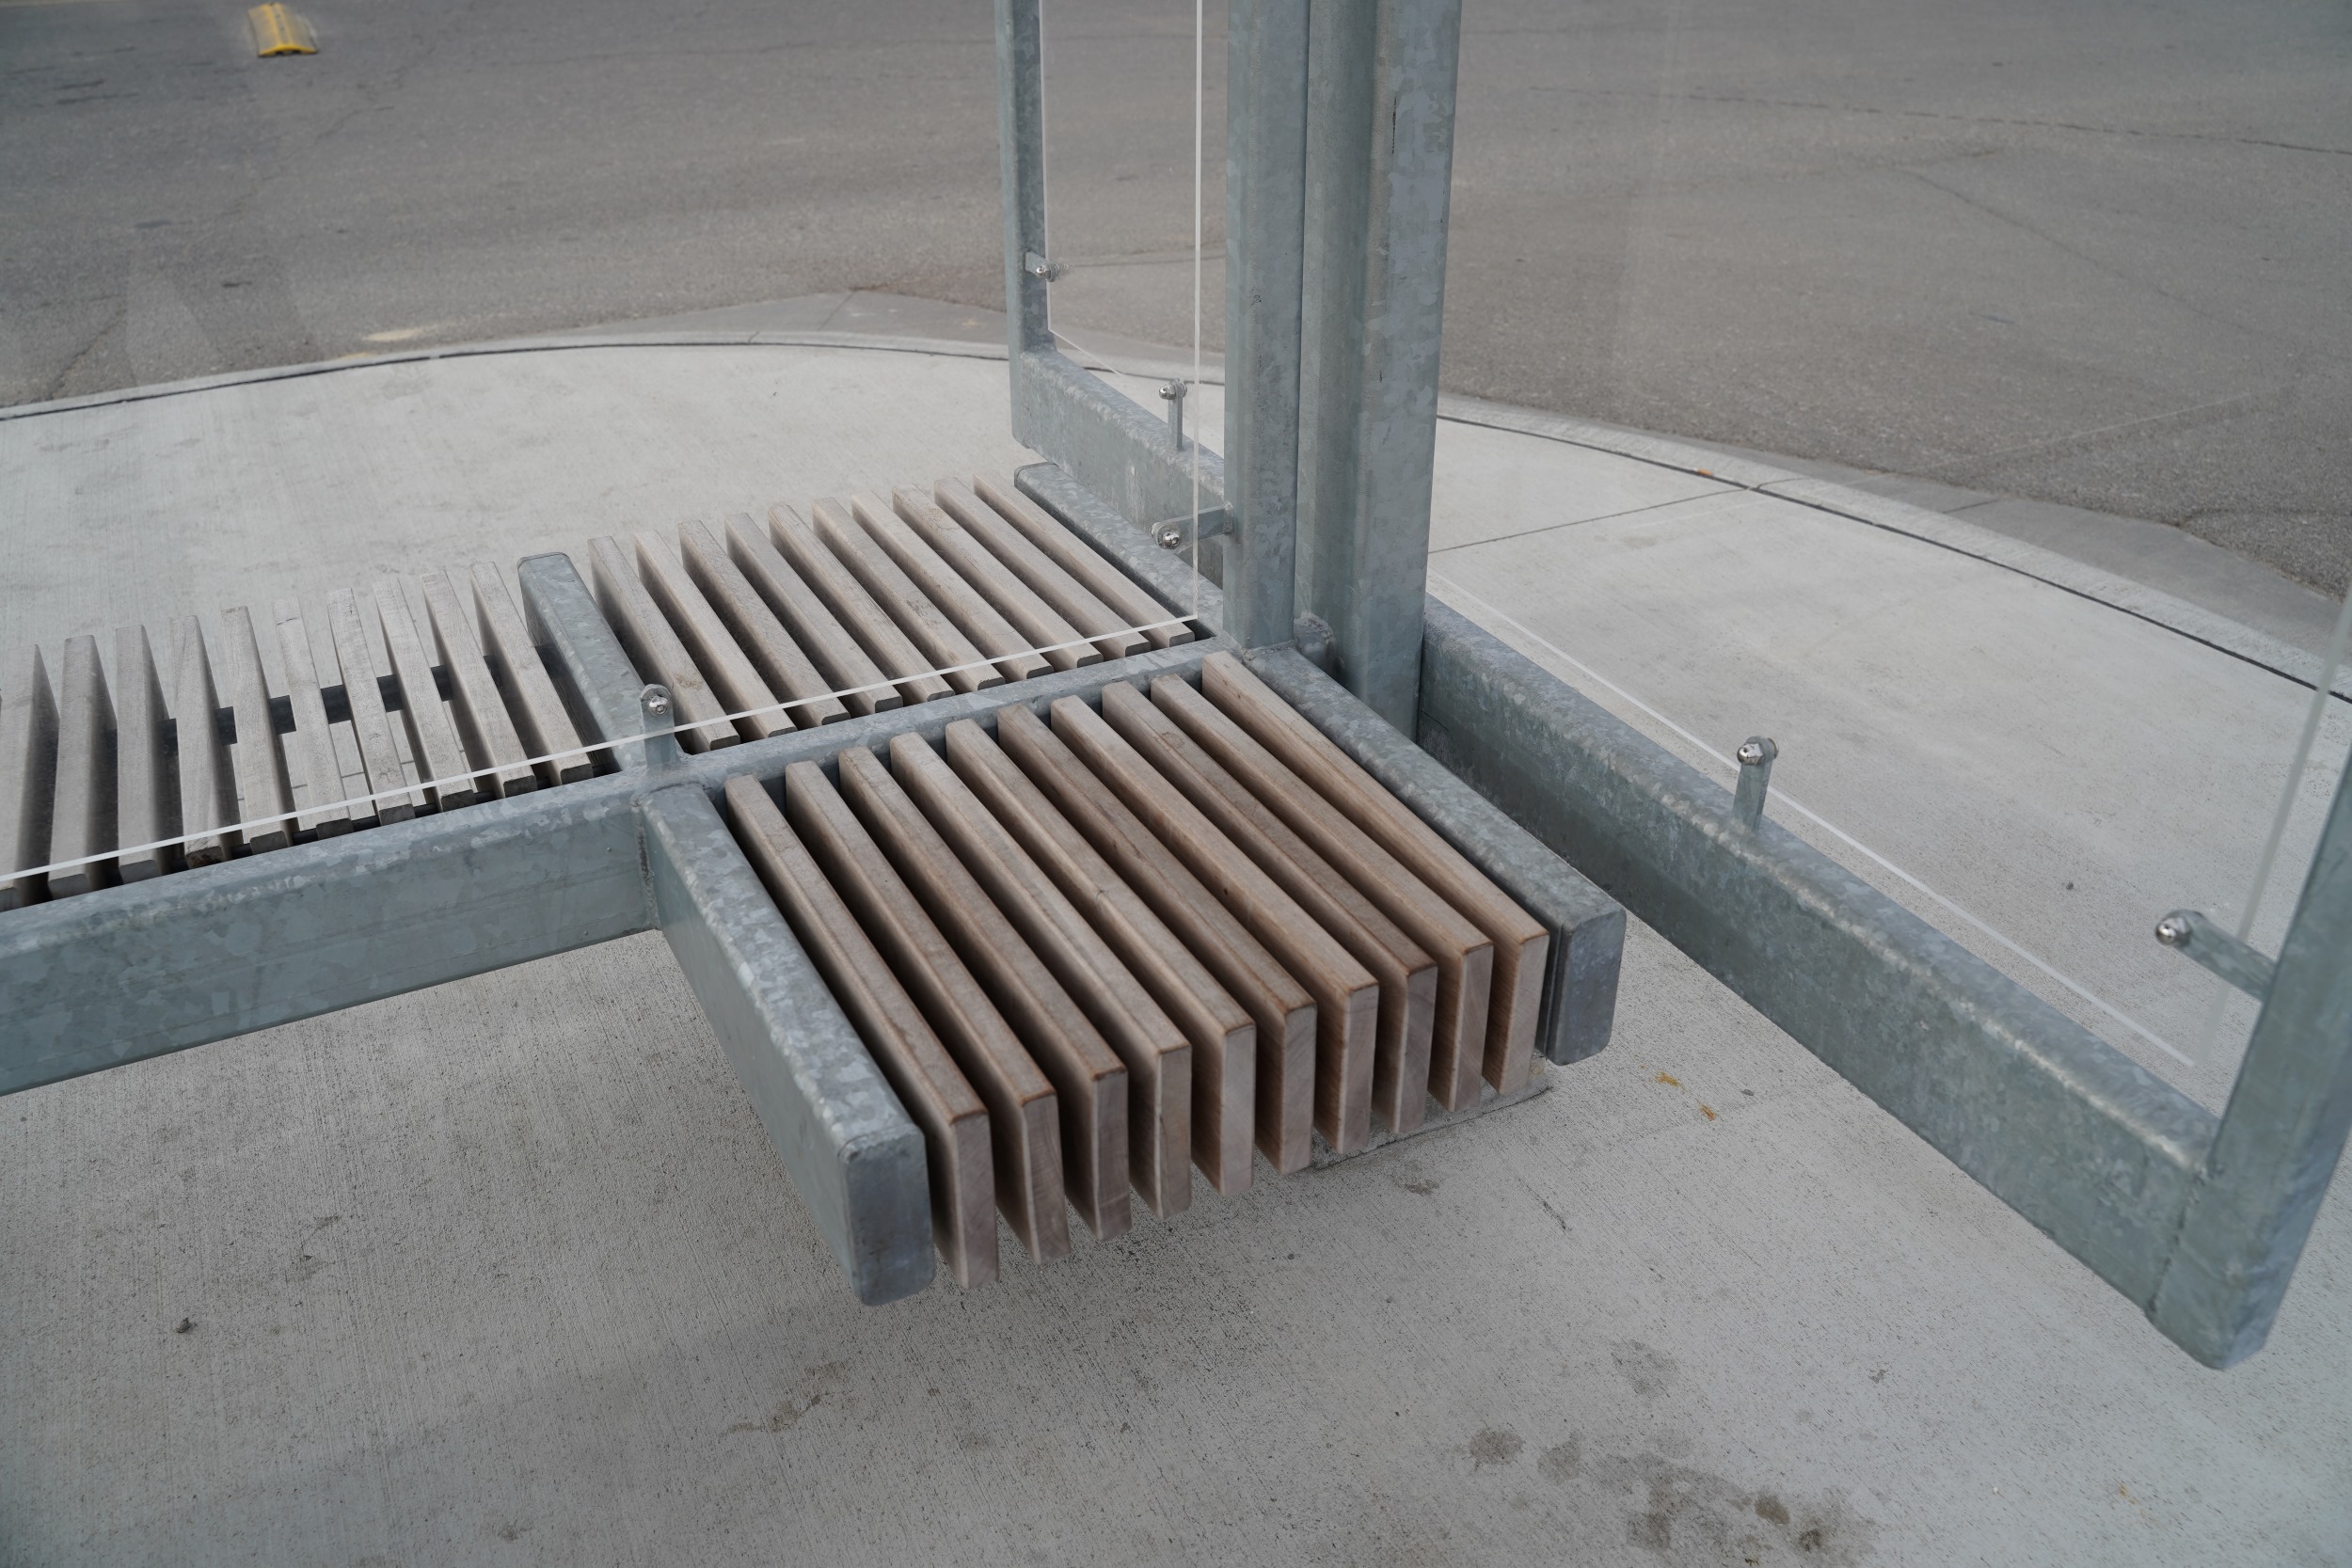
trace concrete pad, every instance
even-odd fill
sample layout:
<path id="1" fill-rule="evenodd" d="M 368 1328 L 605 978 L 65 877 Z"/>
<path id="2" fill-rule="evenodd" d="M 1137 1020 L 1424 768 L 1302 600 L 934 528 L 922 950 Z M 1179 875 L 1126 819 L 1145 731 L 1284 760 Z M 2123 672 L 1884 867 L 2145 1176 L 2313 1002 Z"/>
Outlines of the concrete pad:
<path id="1" fill-rule="evenodd" d="M 6 1099 L 0 1117 L 0 1558 L 8 1561 L 1085 1561 L 2328 1563 L 2352 1536 L 2352 1207 L 2326 1206 L 2267 1350 L 2227 1374 L 2196 1368 L 2112 1291 L 1638 924 L 1611 1049 L 1498 1116 L 1192 1209 L 1041 1271 L 1013 1256 L 998 1287 L 860 1309 L 846 1290 L 660 941 L 644 937 Z M 1605 486 L 1656 484 L 1636 459 L 1494 431 L 1441 443 L 1440 515 L 1513 520 L 1433 562 L 1537 657 L 1582 659 L 1720 749 L 1760 728 L 1783 741 L 1777 784 L 2163 1027 L 2195 1008 L 2196 972 L 2144 935 L 2173 902 L 2225 908 L 2277 784 L 2297 688 L 2178 634 L 1973 559 L 1790 501 L 1729 492 L 1612 512 Z M 839 348 L 643 346 L 420 361 L 0 421 L 0 604 L 41 641 L 338 580 L 370 563 L 499 558 L 644 522 L 1014 461 L 997 363 Z M 2348 736 L 2333 718 L 2314 792 Z"/>

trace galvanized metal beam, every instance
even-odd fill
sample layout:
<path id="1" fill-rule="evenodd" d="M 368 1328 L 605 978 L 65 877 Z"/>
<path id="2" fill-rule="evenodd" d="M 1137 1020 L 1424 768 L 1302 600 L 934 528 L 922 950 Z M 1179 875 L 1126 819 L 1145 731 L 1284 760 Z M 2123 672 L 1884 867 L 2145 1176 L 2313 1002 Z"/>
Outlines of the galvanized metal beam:
<path id="1" fill-rule="evenodd" d="M 704 790 L 683 784 L 656 790 L 640 801 L 655 910 L 677 961 L 821 1233 L 863 1302 L 873 1305 L 899 1299 L 927 1286 L 934 1271 L 925 1142 Z"/>
<path id="2" fill-rule="evenodd" d="M 1536 1046 L 1555 1065 L 1591 1057 L 1607 1044 L 1613 1025 L 1625 927 L 1624 908 L 1424 750 L 1402 735 L 1293 648 L 1254 649 L 1241 657 L 1256 674 L 1537 918 L 1551 934 Z"/>
<path id="3" fill-rule="evenodd" d="M 2214 1339 L 2154 1309 L 2179 1227 L 2217 1125 L 2203 1109 L 1773 822 L 1740 823 L 1728 793 L 1434 599 L 1428 603 L 1419 734 L 1424 747 L 1726 985 L 2143 1308 L 2190 1354 L 2218 1365 Z"/>
<path id="4" fill-rule="evenodd" d="M 1233 0 L 1228 18 L 1228 140 L 1224 451 L 1232 532 L 1223 545 L 1221 579 L 1229 601 L 1228 630 L 1244 648 L 1289 642 L 1295 623 L 1308 84 L 1308 6 L 1305 0 Z"/>
<path id="5" fill-rule="evenodd" d="M 651 927 L 631 788 L 594 780 L 13 911 L 0 924 L 0 1093 L 19 1090 L 538 958 Z"/>
<path id="6" fill-rule="evenodd" d="M 549 553 L 524 559 L 517 567 L 529 637 L 541 652 L 583 740 L 601 741 L 639 734 L 640 722 L 636 694 L 644 683 L 567 555 Z M 643 742 L 629 739 L 595 757 L 599 771 L 638 765 L 643 759 Z"/>
<path id="7" fill-rule="evenodd" d="M 1412 735 L 1417 703 L 1448 225 L 1460 0 L 1320 0 L 1312 7 L 1304 295 L 1309 304 L 1303 337 L 1297 607 L 1331 627 L 1343 683 L 1404 734 Z"/>

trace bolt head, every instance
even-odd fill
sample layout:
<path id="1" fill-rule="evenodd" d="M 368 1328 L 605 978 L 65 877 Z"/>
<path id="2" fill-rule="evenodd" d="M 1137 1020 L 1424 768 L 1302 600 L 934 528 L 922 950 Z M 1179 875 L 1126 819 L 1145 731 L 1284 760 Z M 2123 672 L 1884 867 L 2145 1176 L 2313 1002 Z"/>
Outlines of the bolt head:
<path id="1" fill-rule="evenodd" d="M 1155 541 L 1163 549 L 1175 549 L 1183 543 L 1183 530 L 1173 523 L 1161 526 L 1155 533 Z"/>
<path id="2" fill-rule="evenodd" d="M 1737 750 L 1736 758 L 1742 767 L 1753 767 L 1761 764 L 1765 759 L 1764 747 L 1758 742 L 1753 739 L 1742 743 Z"/>
<path id="3" fill-rule="evenodd" d="M 2154 935 L 2160 943 L 2169 947 L 2184 947 L 2191 939 L 2194 929 L 2185 915 L 2176 912 L 2164 917 L 2156 924 Z"/>
<path id="4" fill-rule="evenodd" d="M 656 717 L 667 716 L 671 708 L 671 699 L 666 691 L 658 688 L 650 688 L 640 697 L 644 712 Z"/>

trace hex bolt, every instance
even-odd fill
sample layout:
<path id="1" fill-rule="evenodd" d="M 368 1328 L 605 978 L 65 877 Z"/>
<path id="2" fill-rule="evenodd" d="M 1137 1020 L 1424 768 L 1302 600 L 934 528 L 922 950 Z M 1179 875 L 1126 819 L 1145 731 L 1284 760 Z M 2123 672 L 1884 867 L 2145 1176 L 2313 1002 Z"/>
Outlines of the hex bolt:
<path id="1" fill-rule="evenodd" d="M 1739 747 L 1735 754 L 1740 768 L 1734 802 L 1734 816 L 1742 825 L 1752 830 L 1759 826 L 1765 804 L 1772 764 L 1778 752 L 1775 743 L 1769 737 L 1752 736 Z"/>
<path id="2" fill-rule="evenodd" d="M 641 690 L 640 705 L 647 764 L 657 768 L 677 765 L 682 759 L 677 737 L 674 731 L 674 705 L 669 690 L 659 685 L 647 685 Z"/>

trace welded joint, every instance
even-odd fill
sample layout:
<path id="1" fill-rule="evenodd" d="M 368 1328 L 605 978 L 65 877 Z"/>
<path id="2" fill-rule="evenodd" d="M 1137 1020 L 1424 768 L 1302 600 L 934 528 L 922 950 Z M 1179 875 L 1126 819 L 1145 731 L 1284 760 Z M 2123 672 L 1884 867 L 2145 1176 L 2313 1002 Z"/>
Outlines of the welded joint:
<path id="1" fill-rule="evenodd" d="M 2157 923 L 2153 933 L 2160 943 L 2177 951 L 2258 1002 L 2268 999 L 2276 968 L 2274 959 L 2217 926 L 2198 911 L 2181 910 L 2167 914 Z"/>
<path id="2" fill-rule="evenodd" d="M 1776 743 L 1767 736 L 1753 736 L 1741 743 L 1734 753 L 1740 768 L 1733 805 L 1735 817 L 1744 827 L 1753 830 L 1759 826 L 1766 802 L 1772 766 L 1777 754 Z"/>

